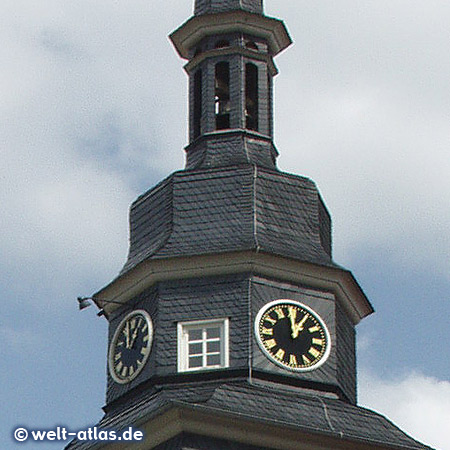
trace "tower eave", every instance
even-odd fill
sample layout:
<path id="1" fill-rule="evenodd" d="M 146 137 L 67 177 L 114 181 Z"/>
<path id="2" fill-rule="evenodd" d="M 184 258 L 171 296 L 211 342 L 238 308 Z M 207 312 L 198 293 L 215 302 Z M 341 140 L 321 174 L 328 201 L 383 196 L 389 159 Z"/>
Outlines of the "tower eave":
<path id="1" fill-rule="evenodd" d="M 99 429 L 123 429 L 131 423 L 136 424 L 144 433 L 144 440 L 135 442 L 130 448 L 137 449 L 172 448 L 232 448 L 242 448 L 263 449 L 276 448 L 282 450 L 302 449 L 369 450 L 432 450 L 404 433 L 382 415 L 364 408 L 350 405 L 328 395 L 314 395 L 293 388 L 284 390 L 252 379 L 248 381 L 238 380 L 218 384 L 203 382 L 192 385 L 187 390 L 185 385 L 158 386 L 146 392 L 126 407 L 117 408 L 107 412 L 98 425 Z M 65 450 L 98 448 L 95 442 L 72 441 Z M 183 435 L 185 446 L 177 439 L 175 447 L 173 440 Z M 199 441 L 208 445 L 200 447 Z"/>
<path id="2" fill-rule="evenodd" d="M 171 34 L 170 38 L 180 56 L 185 59 L 189 59 L 189 50 L 193 47 L 206 36 L 228 33 L 239 31 L 266 39 L 269 45 L 272 56 L 276 55 L 288 47 L 292 42 L 286 27 L 281 20 L 260 15 L 240 10 L 227 12 L 195 16 L 191 18 Z"/>
<path id="3" fill-rule="evenodd" d="M 325 289 L 333 292 L 339 300 L 351 318 L 353 323 L 357 324 L 364 318 L 374 312 L 373 308 L 368 299 L 351 272 L 342 268 L 321 266 L 266 253 L 249 250 L 224 254 L 203 255 L 186 257 L 155 259 L 146 260 L 119 276 L 93 296 L 99 308 L 104 308 L 107 314 L 112 312 L 122 304 L 126 304 L 130 300 L 139 292 L 161 281 L 173 279 L 214 276 L 228 274 L 247 272 L 283 279 L 321 289 Z M 104 300 L 114 302 L 108 304 Z"/>

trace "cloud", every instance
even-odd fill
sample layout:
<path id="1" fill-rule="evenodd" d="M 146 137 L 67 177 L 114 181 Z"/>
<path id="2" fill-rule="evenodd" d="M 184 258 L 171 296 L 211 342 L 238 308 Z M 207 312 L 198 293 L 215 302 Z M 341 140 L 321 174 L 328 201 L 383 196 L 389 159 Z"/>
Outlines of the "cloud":
<path id="1" fill-rule="evenodd" d="M 185 112 L 182 107 L 185 88 L 185 78 L 178 58 L 167 40 L 169 17 L 159 8 L 149 7 L 148 2 L 138 0 L 131 2 L 88 1 L 64 2 L 49 0 L 45 7 L 23 0 L 4 0 L 0 6 L 0 58 L 4 63 L 0 77 L 0 148 L 2 163 L 0 170 L 0 202 L 2 206 L 2 220 L 0 224 L 1 272 L 9 278 L 3 284 L 12 283 L 15 276 L 24 284 L 64 285 L 74 279 L 113 279 L 126 257 L 128 228 L 127 210 L 132 200 L 172 170 L 182 166 Z M 171 27 L 179 24 L 176 18 Z M 181 125 L 173 129 L 173 122 Z"/>
<path id="2" fill-rule="evenodd" d="M 280 166 L 288 171 L 306 174 L 317 182 L 334 219 L 335 240 L 338 260 L 350 261 L 357 248 L 366 247 L 388 255 L 400 266 L 415 269 L 425 267 L 448 279 L 450 271 L 450 242 L 447 231 L 450 227 L 450 196 L 448 145 L 450 138 L 450 103 L 448 84 L 450 77 L 450 62 L 446 56 L 450 50 L 447 25 L 450 20 L 450 8 L 448 2 L 437 0 L 426 4 L 397 0 L 390 2 L 363 2 L 352 0 L 337 3 L 326 0 L 317 4 L 277 2 L 269 12 L 286 20 L 295 45 L 278 58 L 281 73 L 276 82 L 276 139 L 280 153 Z"/>
<path id="3" fill-rule="evenodd" d="M 430 377 L 417 373 L 413 373 L 394 380 L 382 379 L 373 374 L 363 371 L 359 375 L 359 404 L 374 410 L 386 416 L 404 431 L 420 441 L 441 450 L 450 448 L 450 434 L 448 426 L 450 422 L 450 382 Z"/>
<path id="4" fill-rule="evenodd" d="M 27 0 L 1 0 L 0 5 L 0 97 L 0 202 L 2 209 L 0 224 L 0 284 L 8 311 L 19 314 L 25 327 L 16 332 L 11 326 L 0 327 L 0 336 L 9 346 L 26 352 L 37 344 L 55 343 L 54 336 L 46 342 L 45 331 L 32 326 L 37 321 L 52 334 L 51 315 L 64 304 L 71 309 L 83 281 L 95 290 L 117 274 L 126 256 L 128 231 L 127 212 L 131 200 L 172 171 L 183 167 L 183 147 L 186 143 L 186 74 L 166 36 L 190 16 L 193 1 L 177 0 L 169 2 L 90 0 L 31 2 Z M 282 170 L 308 175 L 317 182 L 334 219 L 337 261 L 350 261 L 357 251 L 389 253 L 391 264 L 402 269 L 427 266 L 427 273 L 449 275 L 450 198 L 448 144 L 450 136 L 450 68 L 448 30 L 450 7 L 448 0 L 371 2 L 356 0 L 309 2 L 277 2 L 266 0 L 266 12 L 285 20 L 296 44 L 276 59 L 281 72 L 276 81 L 276 137 Z M 415 374 L 393 382 L 362 374 L 360 401 L 383 412 L 419 439 L 448 448 L 448 382 Z M 94 326 L 79 319 L 84 330 L 72 334 L 87 337 Z M 44 408 L 27 404 L 26 411 L 37 416 Z M 75 341 L 69 332 L 60 347 L 69 348 Z M 28 306 L 39 305 L 39 316 Z M 103 352 L 93 359 L 100 365 Z M 36 364 L 30 364 L 28 370 L 34 374 Z M 103 388 L 103 371 L 97 386 Z"/>
<path id="5" fill-rule="evenodd" d="M 77 0 L 73 2 L 49 0 L 45 9 L 26 0 L 4 0 L 0 6 L 0 59 L 5 61 L 0 78 L 0 136 L 2 163 L 0 170 L 0 200 L 3 210 L 0 228 L 0 245 L 10 272 L 25 264 L 27 269 L 43 258 L 58 271 L 67 270 L 85 277 L 95 268 L 100 277 L 114 276 L 127 253 L 127 209 L 132 199 L 173 170 L 183 167 L 183 149 L 186 142 L 186 77 L 179 59 L 166 36 L 190 16 L 193 2 L 174 0 L 168 8 L 142 0 L 123 2 Z M 448 1 L 436 0 L 426 7 L 401 0 L 385 3 L 350 0 L 337 3 L 329 0 L 316 4 L 266 1 L 266 12 L 286 20 L 295 44 L 278 58 L 281 74 L 276 81 L 276 139 L 280 152 L 280 168 L 306 175 L 317 181 L 333 217 L 337 260 L 348 264 L 357 250 L 363 247 L 385 253 L 400 266 L 423 266 L 448 278 L 450 245 L 446 230 L 450 228 L 450 200 L 448 144 L 450 133 L 449 71 L 447 25 L 450 20 Z"/>

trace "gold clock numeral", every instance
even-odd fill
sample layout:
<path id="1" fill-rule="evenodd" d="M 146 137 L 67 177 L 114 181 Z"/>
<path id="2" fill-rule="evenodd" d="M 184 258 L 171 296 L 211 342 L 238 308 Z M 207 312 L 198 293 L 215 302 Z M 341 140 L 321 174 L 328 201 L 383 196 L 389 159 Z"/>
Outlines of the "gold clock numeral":
<path id="1" fill-rule="evenodd" d="M 264 343 L 267 348 L 270 349 L 276 346 L 277 344 L 275 340 L 273 339 L 271 339 L 264 342 Z"/>
<path id="2" fill-rule="evenodd" d="M 309 328 L 308 331 L 311 333 L 313 333 L 320 330 L 319 326 L 315 325 L 315 326 Z"/>
<path id="3" fill-rule="evenodd" d="M 142 348 L 140 353 L 145 356 L 147 352 L 147 347 L 144 347 Z"/>
<path id="4" fill-rule="evenodd" d="M 263 334 L 272 336 L 273 334 L 273 329 L 271 328 L 262 328 L 261 333 Z"/>
<path id="5" fill-rule="evenodd" d="M 279 320 L 285 318 L 285 314 L 282 308 L 280 307 L 276 307 L 278 308 L 274 308 L 276 309 L 274 310 L 277 315 Z"/>
<path id="6" fill-rule="evenodd" d="M 126 366 L 124 366 L 121 372 L 121 376 L 124 377 L 126 377 L 128 372 L 128 367 Z"/>
<path id="7" fill-rule="evenodd" d="M 121 352 L 120 352 L 116 354 L 114 358 L 115 361 L 118 361 L 121 357 L 122 356 Z"/>
<path id="8" fill-rule="evenodd" d="M 311 360 L 309 360 L 309 359 L 306 355 L 302 355 L 302 359 L 304 364 L 306 365 L 310 365 L 311 364 Z"/>
<path id="9" fill-rule="evenodd" d="M 322 339 L 317 338 L 313 338 L 312 340 L 312 344 L 319 345 L 319 346 L 323 346 L 324 342 L 324 340 Z"/>
<path id="10" fill-rule="evenodd" d="M 146 331 L 148 328 L 148 326 L 146 322 L 142 328 L 142 331 L 145 332 L 146 332 Z"/>
<path id="11" fill-rule="evenodd" d="M 129 376 L 132 376 L 134 374 L 135 370 L 133 366 L 130 366 L 129 371 Z"/>
<path id="12" fill-rule="evenodd" d="M 118 361 L 120 362 L 116 365 L 115 369 L 116 373 L 120 373 L 122 369 L 123 365 L 122 361 Z"/>
<path id="13" fill-rule="evenodd" d="M 308 350 L 308 353 L 312 355 L 315 359 L 316 358 L 320 356 L 320 350 L 319 352 L 316 348 L 312 347 Z"/>
<path id="14" fill-rule="evenodd" d="M 295 366 L 299 365 L 297 360 L 296 355 L 292 354 L 290 356 L 289 364 Z"/>
<path id="15" fill-rule="evenodd" d="M 283 349 L 279 349 L 275 355 L 275 357 L 281 360 L 284 358 L 285 352 Z"/>
<path id="16" fill-rule="evenodd" d="M 266 321 L 267 321 L 273 325 L 277 322 L 276 320 L 269 316 L 267 316 L 263 319 Z"/>
<path id="17" fill-rule="evenodd" d="M 149 339 L 149 334 L 148 336 L 147 334 L 143 336 L 143 342 L 147 342 Z"/>

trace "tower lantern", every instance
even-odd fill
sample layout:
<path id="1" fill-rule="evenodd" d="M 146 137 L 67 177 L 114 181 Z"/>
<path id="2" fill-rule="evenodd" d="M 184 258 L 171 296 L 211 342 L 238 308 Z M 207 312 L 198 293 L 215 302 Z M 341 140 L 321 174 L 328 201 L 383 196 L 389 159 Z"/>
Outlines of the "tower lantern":
<path id="1" fill-rule="evenodd" d="M 277 70 L 272 58 L 291 44 L 291 40 L 285 27 L 281 21 L 263 16 L 262 1 L 215 0 L 205 1 L 198 0 L 195 5 L 195 15 L 170 36 L 180 56 L 188 61 L 185 67 L 189 77 L 189 144 L 186 149 L 187 157 L 186 168 L 216 167 L 248 163 L 270 168 L 276 168 L 277 151 L 273 143 L 272 96 L 272 83 Z"/>

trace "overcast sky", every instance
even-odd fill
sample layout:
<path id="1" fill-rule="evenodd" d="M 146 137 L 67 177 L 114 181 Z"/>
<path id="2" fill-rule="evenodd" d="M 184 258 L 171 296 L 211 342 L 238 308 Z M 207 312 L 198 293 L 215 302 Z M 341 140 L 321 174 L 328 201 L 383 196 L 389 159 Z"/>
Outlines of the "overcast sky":
<path id="1" fill-rule="evenodd" d="M 117 275 L 127 256 L 128 207 L 135 197 L 184 164 L 183 148 L 186 143 L 186 74 L 167 36 L 191 15 L 193 0 L 162 2 L 135 0 L 45 0 L 0 0 L 0 158 L 0 290 L 1 294 L 0 335 L 0 388 L 4 407 L 0 419 L 0 448 L 17 449 L 10 435 L 15 425 L 49 429 L 62 424 L 74 431 L 95 423 L 102 416 L 106 374 L 106 320 L 96 316 L 94 309 L 77 312 L 76 296 L 92 294 Z M 280 154 L 279 169 L 310 177 L 317 183 L 334 221 L 334 260 L 352 271 L 377 311 L 358 326 L 359 403 L 381 412 L 417 439 L 441 449 L 450 449 L 450 335 L 449 331 L 450 253 L 450 3 L 446 0 L 333 0 L 311 1 L 266 0 L 266 14 L 284 19 L 295 44 L 276 59 L 280 70 L 275 89 L 275 139 Z M 27 448 L 47 448 L 50 444 L 29 444 Z"/>

